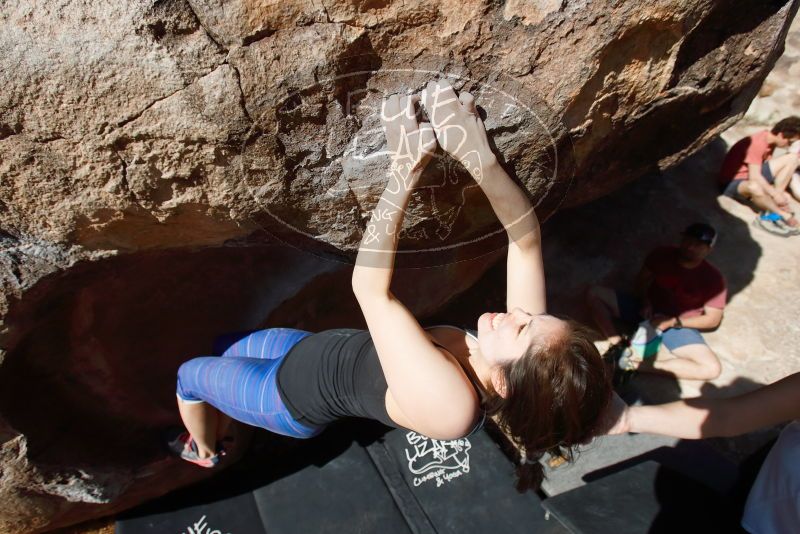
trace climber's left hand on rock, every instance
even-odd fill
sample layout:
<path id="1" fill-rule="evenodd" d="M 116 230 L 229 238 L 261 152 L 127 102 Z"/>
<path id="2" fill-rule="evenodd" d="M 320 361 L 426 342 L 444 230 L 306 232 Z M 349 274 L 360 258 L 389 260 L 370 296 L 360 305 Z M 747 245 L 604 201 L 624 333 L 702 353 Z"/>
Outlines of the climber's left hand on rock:
<path id="1" fill-rule="evenodd" d="M 424 122 L 419 122 L 416 116 L 416 106 L 421 98 L 417 95 L 399 95 L 395 94 L 389 96 L 383 101 L 381 113 L 381 121 L 387 141 L 387 148 L 391 155 L 392 161 L 392 174 L 390 179 L 395 181 L 407 190 L 412 189 L 437 147 L 437 141 L 430 123 Z"/>

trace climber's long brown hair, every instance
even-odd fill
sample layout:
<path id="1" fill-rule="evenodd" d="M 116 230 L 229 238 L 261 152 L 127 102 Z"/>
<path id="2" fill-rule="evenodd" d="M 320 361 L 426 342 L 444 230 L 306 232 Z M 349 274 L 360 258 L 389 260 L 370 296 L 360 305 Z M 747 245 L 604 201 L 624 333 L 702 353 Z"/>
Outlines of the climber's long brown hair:
<path id="1" fill-rule="evenodd" d="M 492 390 L 485 404 L 488 415 L 494 416 L 497 422 L 512 438 L 527 460 L 519 463 L 517 490 L 537 489 L 543 478 L 543 469 L 537 460 L 546 452 L 555 452 L 572 461 L 574 446 L 588 441 L 594 434 L 611 399 L 612 389 L 606 366 L 593 343 L 588 329 L 573 321 L 568 321 L 567 333 L 547 342 L 532 345 L 524 356 L 505 365 L 502 370 L 506 388 L 505 398 Z"/>

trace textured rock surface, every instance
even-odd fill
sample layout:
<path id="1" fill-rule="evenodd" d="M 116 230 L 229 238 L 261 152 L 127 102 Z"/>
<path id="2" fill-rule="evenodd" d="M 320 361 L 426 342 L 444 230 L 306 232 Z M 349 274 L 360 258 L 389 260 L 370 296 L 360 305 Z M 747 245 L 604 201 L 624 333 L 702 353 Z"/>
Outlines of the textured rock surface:
<path id="1" fill-rule="evenodd" d="M 269 2 L 174 0 L 151 3 L 92 2 L 79 8 L 54 1 L 6 6 L 2 15 L 3 91 L 0 101 L 2 227 L 9 233 L 95 249 L 132 250 L 155 247 L 217 244 L 265 225 L 280 233 L 287 230 L 265 211 L 339 250 L 352 251 L 358 240 L 364 209 L 382 185 L 381 165 L 353 165 L 352 141 L 358 137 L 371 150 L 381 143 L 374 110 L 383 93 L 419 88 L 433 71 L 458 76 L 453 83 L 483 94 L 495 140 L 515 174 L 550 212 L 566 195 L 572 205 L 600 196 L 658 165 L 668 166 L 703 144 L 748 105 L 781 49 L 791 2 L 651 2 L 646 7 L 632 2 L 521 2 L 496 5 L 474 0 L 434 3 L 378 2 Z M 506 90 L 521 103 L 533 104 L 542 124 L 534 125 L 524 110 L 493 106 L 486 89 Z M 462 220 L 446 238 L 467 237 L 477 229 Z M 542 167 L 542 155 L 558 148 L 553 160 Z M 431 231 L 420 245 L 436 245 Z"/>
<path id="2" fill-rule="evenodd" d="M 746 129 L 771 127 L 775 123 L 788 115 L 800 113 L 800 97 L 797 80 L 800 73 L 800 20 L 795 18 L 791 25 L 786 39 L 784 52 L 775 64 L 742 120 L 729 130 L 729 135 L 733 136 L 750 134 Z"/>
<path id="3" fill-rule="evenodd" d="M 260 1 L 64 2 L 54 1 L 7 4 L 0 12 L 0 257 L 0 531 L 37 530 L 119 510 L 198 477 L 190 468 L 161 460 L 156 428 L 175 421 L 172 391 L 175 368 L 186 358 L 206 351 L 213 336 L 221 331 L 282 323 L 312 328 L 358 324 L 347 288 L 347 264 L 329 261 L 354 252 L 365 214 L 382 188 L 385 160 L 375 155 L 382 147 L 375 110 L 383 93 L 418 88 L 435 73 L 451 74 L 454 85 L 476 92 L 487 113 L 486 124 L 508 167 L 539 203 L 541 215 L 599 197 L 652 169 L 672 165 L 721 131 L 746 109 L 781 50 L 787 24 L 797 8 L 792 1 L 682 2 L 457 2 L 284 2 Z M 429 171 L 406 228 L 407 247 L 427 251 L 423 264 L 447 264 L 427 272 L 403 271 L 398 290 L 419 314 L 431 313 L 478 277 L 495 257 L 474 258 L 498 242 L 478 239 L 496 229 L 481 197 L 458 169 L 441 157 Z M 478 247 L 451 247 L 472 240 Z"/>

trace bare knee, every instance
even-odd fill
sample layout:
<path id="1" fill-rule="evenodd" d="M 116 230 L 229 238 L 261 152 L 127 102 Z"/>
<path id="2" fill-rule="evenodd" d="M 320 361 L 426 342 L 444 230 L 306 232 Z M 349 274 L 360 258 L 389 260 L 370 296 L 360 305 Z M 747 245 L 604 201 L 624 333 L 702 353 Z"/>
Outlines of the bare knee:
<path id="1" fill-rule="evenodd" d="M 757 198 L 765 196 L 765 191 L 761 185 L 751 182 L 753 181 L 748 180 L 743 184 L 744 188 L 742 192 L 746 196 Z"/>
<path id="2" fill-rule="evenodd" d="M 698 351 L 698 354 L 692 359 L 698 364 L 698 379 L 705 380 L 713 380 L 717 378 L 721 375 L 722 369 L 721 363 L 715 353 L 709 347 L 704 347 L 704 349 Z"/>
<path id="3" fill-rule="evenodd" d="M 718 378 L 722 371 L 721 363 L 716 355 L 707 345 L 698 343 L 679 347 L 671 351 L 667 350 L 673 358 L 678 358 L 691 363 L 691 371 L 686 367 L 685 375 L 681 374 L 681 378 L 700 380 L 712 380 Z"/>
<path id="4" fill-rule="evenodd" d="M 703 367 L 701 379 L 704 380 L 713 380 L 717 378 L 721 375 L 722 369 L 721 365 L 717 359 L 713 362 L 704 363 Z"/>

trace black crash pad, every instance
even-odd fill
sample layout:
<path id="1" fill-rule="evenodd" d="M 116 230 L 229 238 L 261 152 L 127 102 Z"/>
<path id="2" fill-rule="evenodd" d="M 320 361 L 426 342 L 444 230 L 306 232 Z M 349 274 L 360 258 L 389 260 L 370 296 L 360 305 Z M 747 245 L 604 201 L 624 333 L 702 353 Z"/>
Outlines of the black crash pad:
<path id="1" fill-rule="evenodd" d="M 542 505 L 574 534 L 621 534 L 695 532 L 719 532 L 732 533 L 741 532 L 737 518 L 729 511 L 729 504 L 724 496 L 696 480 L 654 461 L 645 461 L 572 490 L 546 499 Z"/>
<path id="2" fill-rule="evenodd" d="M 541 502 L 533 492 L 521 494 L 514 489 L 515 478 L 514 467 L 487 433 L 481 432 L 464 439 L 442 442 L 428 439 L 413 432 L 395 430 L 367 448 L 384 479 L 392 481 L 389 485 L 409 524 L 418 526 L 416 532 L 501 532 L 505 533 L 564 532 L 557 523 L 545 520 Z"/>
<path id="3" fill-rule="evenodd" d="M 155 510 L 152 505 L 132 511 L 117 519 L 115 534 L 163 533 L 178 534 L 265 534 L 261 519 L 252 493 L 248 492 L 226 498 L 222 498 L 212 501 L 173 507 L 163 498 Z"/>
<path id="4" fill-rule="evenodd" d="M 439 442 L 401 429 L 387 431 L 383 426 L 360 422 L 336 425 L 314 439 L 298 441 L 280 455 L 253 450 L 239 463 L 209 480 L 148 503 L 119 517 L 117 524 L 117 534 L 173 533 L 178 534 L 294 534 L 348 532 L 392 534 L 461 532 L 466 534 L 487 532 L 561 534 L 567 531 L 556 521 L 547 521 L 539 498 L 532 492 L 519 495 L 514 488 L 513 465 L 492 438 L 484 431 L 458 441 Z M 189 529 L 202 517 L 206 530 Z"/>

